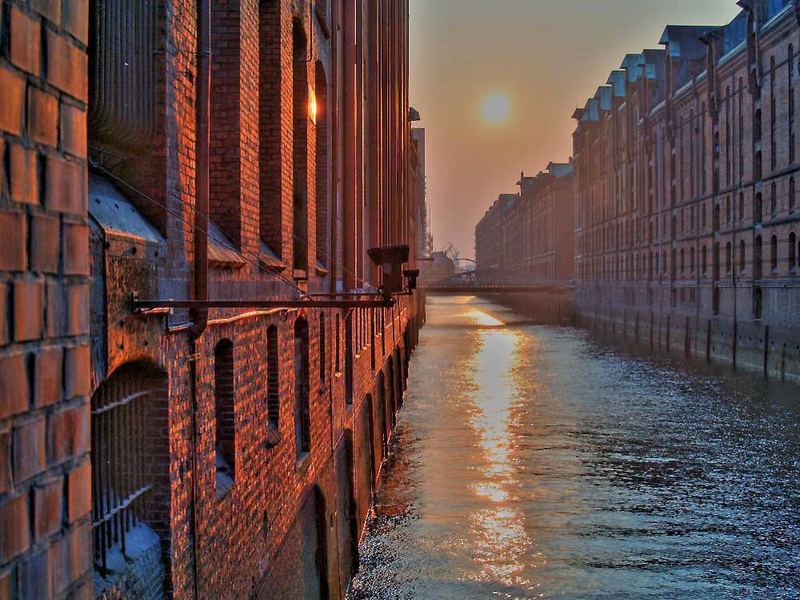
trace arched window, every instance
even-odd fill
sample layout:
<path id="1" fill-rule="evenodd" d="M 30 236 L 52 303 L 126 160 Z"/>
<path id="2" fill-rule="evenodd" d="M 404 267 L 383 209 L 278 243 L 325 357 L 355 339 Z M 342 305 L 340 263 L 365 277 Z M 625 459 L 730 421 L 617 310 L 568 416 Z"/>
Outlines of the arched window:
<path id="1" fill-rule="evenodd" d="M 298 319 L 295 323 L 294 349 L 295 353 L 295 364 L 294 368 L 295 382 L 295 431 L 297 457 L 302 457 L 311 451 L 310 410 L 309 357 L 309 331 L 308 322 L 304 319 Z"/>
<path id="2" fill-rule="evenodd" d="M 763 241 L 761 236 L 757 236 L 754 242 L 753 251 L 753 278 L 757 280 L 762 278 L 763 261 L 762 260 L 762 251 Z"/>
<path id="3" fill-rule="evenodd" d="M 744 273 L 746 268 L 746 244 L 744 240 L 741 240 L 739 246 L 739 269 L 741 273 Z"/>
<path id="4" fill-rule="evenodd" d="M 214 361 L 215 433 L 216 492 L 218 497 L 224 495 L 233 486 L 235 479 L 235 413 L 234 409 L 235 395 L 235 382 L 234 347 L 232 342 L 226 339 L 219 342 L 214 350 Z"/>
<path id="5" fill-rule="evenodd" d="M 695 253 L 695 249 L 693 245 L 690 249 L 690 271 L 693 275 L 695 272 L 696 266 L 695 259 L 696 261 Z"/>
<path id="6" fill-rule="evenodd" d="M 759 224 L 763 222 L 763 198 L 760 192 L 756 194 L 754 204 L 754 223 Z"/>
<path id="7" fill-rule="evenodd" d="M 125 576 L 125 571 L 108 568 L 109 551 L 115 547 L 123 549 L 128 531 L 145 524 L 165 539 L 169 534 L 170 461 L 168 440 L 161 425 L 166 426 L 169 408 L 167 374 L 151 364 L 134 363 L 120 366 L 91 396 L 91 454 L 92 526 L 94 564 L 103 576 L 116 580 Z M 71 473 L 69 477 L 89 477 L 89 469 L 86 465 Z M 164 561 L 170 561 L 170 553 L 164 553 Z"/>
<path id="8" fill-rule="evenodd" d="M 272 445 L 276 444 L 280 439 L 280 379 L 278 341 L 278 329 L 276 325 L 271 325 L 267 331 L 267 404 L 268 426 L 268 444 Z"/>
<path id="9" fill-rule="evenodd" d="M 715 281 L 719 280 L 720 276 L 720 265 L 721 261 L 720 252 L 720 242 L 715 242 L 713 248 L 713 257 L 712 274 Z"/>
<path id="10" fill-rule="evenodd" d="M 777 213 L 777 186 L 774 181 L 771 185 L 770 213 L 774 217 Z"/>
<path id="11" fill-rule="evenodd" d="M 789 235 L 788 261 L 789 265 L 789 270 L 792 271 L 796 270 L 797 264 L 798 250 L 797 237 L 795 233 L 791 232 Z"/>
<path id="12" fill-rule="evenodd" d="M 707 269 L 708 255 L 707 247 L 704 245 L 701 250 L 701 271 L 704 275 L 707 273 Z"/>
<path id="13" fill-rule="evenodd" d="M 772 272 L 775 273 L 778 267 L 778 243 L 777 236 L 773 235 L 770 241 L 770 267 Z"/>
<path id="14" fill-rule="evenodd" d="M 732 243 L 727 241 L 726 248 L 726 273 L 731 274 L 733 269 L 732 260 Z"/>

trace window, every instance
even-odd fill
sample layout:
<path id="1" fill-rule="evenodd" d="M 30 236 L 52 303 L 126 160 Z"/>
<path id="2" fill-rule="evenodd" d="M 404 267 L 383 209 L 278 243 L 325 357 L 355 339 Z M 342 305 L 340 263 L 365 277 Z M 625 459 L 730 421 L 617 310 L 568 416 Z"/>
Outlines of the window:
<path id="1" fill-rule="evenodd" d="M 344 375 L 345 379 L 345 399 L 347 406 L 352 405 L 353 401 L 353 356 L 354 352 L 353 325 L 353 311 L 346 313 L 344 326 L 345 328 L 345 371 Z"/>
<path id="2" fill-rule="evenodd" d="M 276 325 L 271 325 L 267 331 L 267 404 L 268 426 L 267 441 L 268 445 L 275 445 L 280 439 L 280 384 L 278 342 L 278 329 Z"/>
<path id="3" fill-rule="evenodd" d="M 754 179 L 758 180 L 762 179 L 763 175 L 763 161 L 762 152 L 758 151 L 755 156 L 754 169 Z"/>
<path id="4" fill-rule="evenodd" d="M 707 272 L 707 264 L 708 258 L 707 254 L 708 254 L 707 248 L 704 244 L 701 251 L 701 269 L 704 276 Z"/>
<path id="5" fill-rule="evenodd" d="M 754 223 L 759 224 L 763 222 L 763 198 L 760 192 L 755 195 L 754 210 Z"/>
<path id="6" fill-rule="evenodd" d="M 726 263 L 725 261 L 726 269 L 726 273 L 731 274 L 733 269 L 732 256 L 732 251 L 733 249 L 731 241 L 726 244 Z"/>
<path id="7" fill-rule="evenodd" d="M 234 363 L 234 346 L 230 340 L 222 340 L 217 345 L 214 352 L 214 372 L 215 376 L 214 385 L 215 407 L 215 446 L 216 486 L 217 497 L 222 497 L 233 486 L 235 479 L 235 421 L 234 402 L 235 398 Z"/>
<path id="8" fill-rule="evenodd" d="M 298 319 L 295 323 L 294 348 L 295 354 L 294 364 L 295 386 L 295 437 L 297 458 L 301 458 L 311 451 L 310 412 L 309 361 L 309 331 L 308 322 L 304 319 Z"/>
<path id="9" fill-rule="evenodd" d="M 777 236 L 773 235 L 770 241 L 770 267 L 773 274 L 777 272 L 778 264 L 778 243 Z"/>
<path id="10" fill-rule="evenodd" d="M 340 374 L 341 370 L 341 364 L 340 360 L 341 348 L 341 323 L 340 316 L 337 312 L 335 322 L 335 372 Z"/>
<path id="11" fill-rule="evenodd" d="M 789 236 L 788 260 L 789 266 L 789 270 L 792 271 L 796 270 L 797 264 L 798 250 L 797 237 L 795 233 L 791 232 Z"/>
<path id="12" fill-rule="evenodd" d="M 760 142 L 762 138 L 762 113 L 761 109 L 756 109 L 754 116 L 754 120 L 753 135 L 754 143 Z"/>
<path id="13" fill-rule="evenodd" d="M 690 249 L 690 271 L 693 275 L 695 272 L 696 265 L 695 262 L 695 249 L 693 245 Z"/>
<path id="14" fill-rule="evenodd" d="M 773 218 L 777 213 L 777 185 L 773 182 L 771 185 L 770 212 Z"/>
<path id="15" fill-rule="evenodd" d="M 763 242 L 761 236 L 757 236 L 754 243 L 753 250 L 753 278 L 757 280 L 762 279 L 762 250 Z"/>
<path id="16" fill-rule="evenodd" d="M 746 269 L 746 244 L 744 240 L 741 240 L 739 246 L 739 269 L 741 273 L 744 273 Z"/>
<path id="17" fill-rule="evenodd" d="M 320 346 L 319 353 L 319 375 L 320 381 L 324 381 L 326 377 L 326 359 L 327 355 L 326 342 L 326 334 L 325 313 L 321 312 L 319 319 L 319 342 Z"/>
<path id="18" fill-rule="evenodd" d="M 167 374 L 148 364 L 132 363 L 119 368 L 97 388 L 91 399 L 91 431 L 92 526 L 94 565 L 104 577 L 122 577 L 119 571 L 109 569 L 109 551 L 116 546 L 124 551 L 128 532 L 143 523 L 155 530 L 159 535 L 166 536 L 169 530 L 169 499 L 170 479 L 168 438 L 151 425 L 168 422 Z"/>

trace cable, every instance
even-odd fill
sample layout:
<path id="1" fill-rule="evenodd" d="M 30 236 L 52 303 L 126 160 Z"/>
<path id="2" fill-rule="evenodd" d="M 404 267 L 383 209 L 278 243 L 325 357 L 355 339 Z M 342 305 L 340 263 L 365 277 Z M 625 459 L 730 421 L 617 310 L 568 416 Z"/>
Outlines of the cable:
<path id="1" fill-rule="evenodd" d="M 199 227 L 194 224 L 180 214 L 172 210 L 165 204 L 153 198 L 134 186 L 98 164 L 94 160 L 89 159 L 90 166 L 112 179 L 117 183 L 124 186 L 142 198 L 152 203 L 166 211 L 169 214 L 194 230 L 199 230 Z M 214 237 L 211 233 L 207 234 L 209 238 L 219 244 L 227 247 L 240 254 L 243 260 L 248 264 L 259 269 L 262 269 L 261 257 L 252 252 L 248 251 L 249 254 L 256 257 L 256 261 L 250 260 L 243 254 L 242 249 L 237 251 L 235 241 L 222 230 L 219 231 L 227 238 L 227 242 Z M 301 294 L 304 298 L 309 295 L 292 282 L 278 273 L 273 272 L 272 275 Z M 178 197 L 173 197 L 180 203 L 185 206 L 193 208 L 189 203 Z M 208 216 L 200 212 L 195 211 L 195 214 L 202 216 L 209 222 L 211 222 Z"/>

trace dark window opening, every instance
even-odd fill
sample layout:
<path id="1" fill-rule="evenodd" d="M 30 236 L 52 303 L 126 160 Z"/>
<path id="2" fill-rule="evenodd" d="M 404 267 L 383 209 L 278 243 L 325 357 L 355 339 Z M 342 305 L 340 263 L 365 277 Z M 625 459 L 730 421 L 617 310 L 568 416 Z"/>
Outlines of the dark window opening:
<path id="1" fill-rule="evenodd" d="M 308 322 L 304 319 L 298 319 L 295 323 L 294 347 L 295 355 L 294 365 L 295 385 L 295 430 L 296 452 L 299 459 L 311 451 L 310 410 L 309 361 L 309 331 Z"/>
<path id="2" fill-rule="evenodd" d="M 757 236 L 755 240 L 753 248 L 753 278 L 759 281 L 762 277 L 762 248 L 763 242 L 761 236 Z"/>
<path id="3" fill-rule="evenodd" d="M 770 242 L 770 265 L 772 273 L 776 273 L 778 266 L 778 243 L 777 236 L 773 235 Z"/>
<path id="4" fill-rule="evenodd" d="M 216 345 L 214 356 L 215 384 L 214 388 L 215 402 L 215 448 L 216 486 L 217 497 L 221 497 L 232 488 L 235 481 L 235 418 L 234 403 L 235 399 L 234 362 L 234 346 L 230 340 L 222 340 Z"/>
<path id="5" fill-rule="evenodd" d="M 280 440 L 280 383 L 279 364 L 278 341 L 278 329 L 276 325 L 271 325 L 267 331 L 267 408 L 268 422 L 267 441 L 268 445 L 276 445 Z"/>

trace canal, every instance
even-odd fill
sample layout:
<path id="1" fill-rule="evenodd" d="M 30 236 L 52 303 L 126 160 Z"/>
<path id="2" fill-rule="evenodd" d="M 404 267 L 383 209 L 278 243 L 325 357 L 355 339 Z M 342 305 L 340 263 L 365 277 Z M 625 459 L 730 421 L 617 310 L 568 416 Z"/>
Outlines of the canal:
<path id="1" fill-rule="evenodd" d="M 800 598 L 800 395 L 798 386 L 645 354 L 599 343 L 582 330 L 531 325 L 507 309 L 471 297 L 434 298 L 428 300 L 428 321 L 411 364 L 409 387 L 372 519 L 362 546 L 362 568 L 352 587 L 352 598 Z"/>

